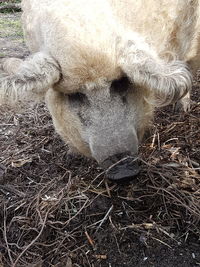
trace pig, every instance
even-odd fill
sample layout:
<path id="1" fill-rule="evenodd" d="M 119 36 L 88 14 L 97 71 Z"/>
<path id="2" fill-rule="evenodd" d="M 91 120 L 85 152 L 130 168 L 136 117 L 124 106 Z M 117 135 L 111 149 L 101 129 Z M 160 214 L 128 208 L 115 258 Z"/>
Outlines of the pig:
<path id="1" fill-rule="evenodd" d="M 44 99 L 50 112 L 56 130 L 73 151 L 95 159 L 106 172 L 108 178 L 114 181 L 121 181 L 134 178 L 139 173 L 139 167 L 137 162 L 139 145 L 152 120 L 155 108 L 177 102 L 187 103 L 192 83 L 192 64 L 197 62 L 196 55 L 198 38 L 199 4 L 197 0 L 122 0 L 22 0 L 22 7 L 23 11 L 22 20 L 25 39 L 31 55 L 24 60 L 13 58 L 5 59 L 2 64 L 3 69 L 6 74 L 0 81 L 0 104 L 8 103 L 27 102 L 38 99 Z M 185 111 L 189 105 L 184 106 Z"/>

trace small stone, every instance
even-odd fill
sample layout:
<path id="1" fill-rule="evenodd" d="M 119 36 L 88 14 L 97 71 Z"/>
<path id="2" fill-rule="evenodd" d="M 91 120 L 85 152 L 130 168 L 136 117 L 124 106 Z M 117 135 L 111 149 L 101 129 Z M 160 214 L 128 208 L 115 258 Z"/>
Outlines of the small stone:
<path id="1" fill-rule="evenodd" d="M 192 258 L 195 259 L 196 257 L 194 253 L 192 253 Z"/>

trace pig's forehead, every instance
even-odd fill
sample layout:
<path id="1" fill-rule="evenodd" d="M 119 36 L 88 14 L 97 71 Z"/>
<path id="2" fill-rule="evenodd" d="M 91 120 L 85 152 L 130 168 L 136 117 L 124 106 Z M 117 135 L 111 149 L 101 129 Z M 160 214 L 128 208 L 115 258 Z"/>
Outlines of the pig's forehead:
<path id="1" fill-rule="evenodd" d="M 70 54 L 64 58 L 59 58 L 59 63 L 61 67 L 62 73 L 62 78 L 57 85 L 61 91 L 65 90 L 74 91 L 80 90 L 78 89 L 82 87 L 87 87 L 88 89 L 92 89 L 94 84 L 99 85 L 104 81 L 111 81 L 120 78 L 123 74 L 121 69 L 117 61 L 116 55 L 113 51 L 113 53 L 108 53 L 100 51 L 92 51 L 85 49 L 81 49 L 77 51 L 72 50 Z"/>
<path id="2" fill-rule="evenodd" d="M 87 84 L 97 83 L 102 81 L 104 80 L 111 81 L 111 80 L 119 78 L 122 74 L 122 72 L 120 68 L 117 64 L 113 59 L 111 59 L 105 55 L 94 55 L 90 57 L 82 61 L 81 61 L 70 69 L 68 70 L 72 73 L 70 77 L 76 79 L 81 82 L 82 85 Z"/>
<path id="3" fill-rule="evenodd" d="M 124 74 L 119 67 L 112 70 L 109 68 L 98 66 L 86 68 L 85 67 L 81 68 L 81 66 L 79 66 L 73 69 L 69 69 L 58 83 L 56 84 L 55 89 L 62 92 L 67 93 L 71 93 L 81 91 L 89 91 L 101 89 L 107 87 L 112 81 L 117 80 L 124 76 Z"/>

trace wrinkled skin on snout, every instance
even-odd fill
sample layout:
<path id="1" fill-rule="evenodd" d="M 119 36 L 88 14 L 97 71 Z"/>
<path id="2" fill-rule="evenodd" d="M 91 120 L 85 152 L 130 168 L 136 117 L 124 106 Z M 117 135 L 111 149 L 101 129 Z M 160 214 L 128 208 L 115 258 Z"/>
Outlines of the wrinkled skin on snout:
<path id="1" fill-rule="evenodd" d="M 120 78 L 112 81 L 104 81 L 102 85 L 95 84 L 93 88 L 87 89 L 87 86 L 83 87 L 77 93 L 68 94 L 58 93 L 52 90 L 48 92 L 46 100 L 53 118 L 55 126 L 57 130 L 66 142 L 70 142 L 71 146 L 77 149 L 78 152 L 95 159 L 105 169 L 110 168 L 107 174 L 110 179 L 117 180 L 134 176 L 138 173 L 139 169 L 137 164 L 138 146 L 143 136 L 146 127 L 148 127 L 151 120 L 153 110 L 151 105 L 145 101 L 145 90 L 134 86 L 126 76 Z M 57 102 L 56 108 L 51 104 Z M 140 91 L 144 91 L 143 95 Z"/>

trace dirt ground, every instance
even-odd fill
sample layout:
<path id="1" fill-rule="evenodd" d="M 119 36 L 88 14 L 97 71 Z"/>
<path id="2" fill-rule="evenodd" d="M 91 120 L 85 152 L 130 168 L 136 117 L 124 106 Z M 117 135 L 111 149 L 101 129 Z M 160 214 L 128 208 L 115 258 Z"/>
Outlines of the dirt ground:
<path id="1" fill-rule="evenodd" d="M 102 171 L 95 162 L 80 156 L 72 157 L 68 154 L 68 148 L 54 131 L 50 116 L 43 103 L 33 105 L 22 112 L 18 110 L 14 111 L 5 106 L 0 109 L 0 267 L 19 266 L 39 267 L 43 266 L 66 267 L 88 266 L 93 267 L 176 267 L 200 266 L 200 129 L 200 95 L 198 77 L 194 83 L 192 97 L 193 101 L 191 113 L 174 113 L 171 106 L 156 112 L 151 136 L 146 139 L 140 148 L 141 172 L 135 180 L 128 184 L 118 185 L 110 183 L 106 180 Z M 0 58 L 13 56 L 24 57 L 29 54 L 24 42 L 19 19 L 20 13 L 13 14 L 0 14 Z"/>

